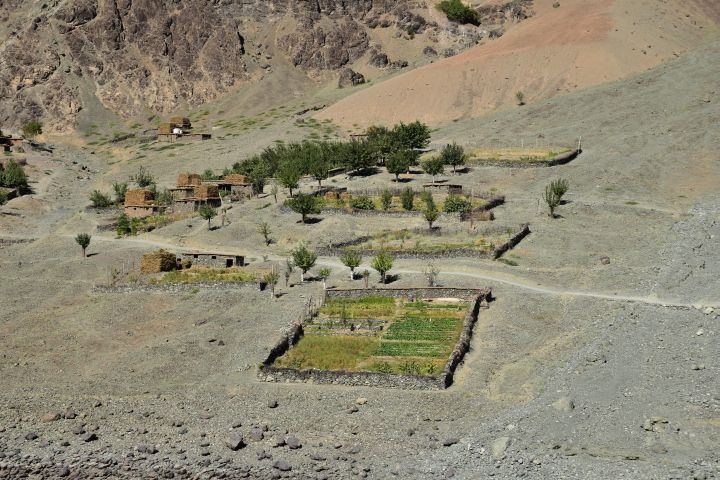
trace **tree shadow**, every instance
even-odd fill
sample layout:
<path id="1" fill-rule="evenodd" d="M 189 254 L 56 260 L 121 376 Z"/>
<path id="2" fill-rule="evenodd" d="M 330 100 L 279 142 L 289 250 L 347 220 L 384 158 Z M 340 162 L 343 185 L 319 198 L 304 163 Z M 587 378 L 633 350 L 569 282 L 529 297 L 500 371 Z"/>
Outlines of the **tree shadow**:
<path id="1" fill-rule="evenodd" d="M 88 257 L 93 257 L 99 255 L 99 253 L 97 252 L 92 252 L 94 253 L 89 253 L 85 256 Z"/>
<path id="2" fill-rule="evenodd" d="M 348 177 L 366 177 L 374 175 L 380 173 L 380 169 L 377 167 L 369 167 L 364 169 L 352 172 L 353 173 L 348 173 Z"/>
<path id="3" fill-rule="evenodd" d="M 309 225 L 313 225 L 321 222 L 324 219 L 317 217 L 307 217 L 304 223 L 302 220 L 301 220 L 296 223 L 299 223 Z"/>
<path id="4" fill-rule="evenodd" d="M 395 282 L 400 278 L 399 274 L 387 274 L 385 284 L 391 284 Z"/>
<path id="5" fill-rule="evenodd" d="M 412 181 L 412 179 L 410 178 L 401 178 L 397 179 L 392 180 L 397 183 L 407 183 Z"/>

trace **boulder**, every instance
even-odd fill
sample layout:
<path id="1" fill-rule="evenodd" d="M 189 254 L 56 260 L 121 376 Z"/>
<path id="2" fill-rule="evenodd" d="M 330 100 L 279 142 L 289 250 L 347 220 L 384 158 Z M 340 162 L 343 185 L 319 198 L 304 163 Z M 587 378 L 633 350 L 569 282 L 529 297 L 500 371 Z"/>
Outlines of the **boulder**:
<path id="1" fill-rule="evenodd" d="M 338 84 L 339 88 L 341 88 L 359 85 L 365 83 L 365 77 L 361 74 L 355 71 L 350 68 L 344 68 L 340 73 Z"/>

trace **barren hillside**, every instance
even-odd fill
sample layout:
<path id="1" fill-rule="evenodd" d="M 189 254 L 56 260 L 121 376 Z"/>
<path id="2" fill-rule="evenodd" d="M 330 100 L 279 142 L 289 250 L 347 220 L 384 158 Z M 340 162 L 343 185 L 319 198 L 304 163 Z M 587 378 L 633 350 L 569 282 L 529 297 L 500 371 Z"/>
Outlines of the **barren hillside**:
<path id="1" fill-rule="evenodd" d="M 493 110 L 513 107 L 516 103 L 516 92 L 523 92 L 527 103 L 629 76 L 653 67 L 702 43 L 716 32 L 720 4 L 706 1 L 592 0 L 563 0 L 555 8 L 553 0 L 535 1 L 536 15 L 510 31 L 497 41 L 484 44 L 455 57 L 442 60 L 399 76 L 348 97 L 318 114 L 318 118 L 331 119 L 344 126 L 420 120 L 437 124 L 478 116 Z"/>

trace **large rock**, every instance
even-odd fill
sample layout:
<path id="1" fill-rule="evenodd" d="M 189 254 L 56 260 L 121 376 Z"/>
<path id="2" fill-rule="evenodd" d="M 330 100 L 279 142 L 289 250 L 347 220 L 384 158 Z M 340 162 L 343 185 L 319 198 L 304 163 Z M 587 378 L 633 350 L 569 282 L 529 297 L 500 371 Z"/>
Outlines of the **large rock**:
<path id="1" fill-rule="evenodd" d="M 496 459 L 502 459 L 505 455 L 505 453 L 511 442 L 510 437 L 504 436 L 497 439 L 493 442 L 491 446 L 491 450 L 492 456 Z"/>
<path id="2" fill-rule="evenodd" d="M 365 83 L 365 79 L 363 75 L 349 68 L 346 68 L 341 71 L 339 78 L 338 85 L 340 88 L 359 85 Z"/>

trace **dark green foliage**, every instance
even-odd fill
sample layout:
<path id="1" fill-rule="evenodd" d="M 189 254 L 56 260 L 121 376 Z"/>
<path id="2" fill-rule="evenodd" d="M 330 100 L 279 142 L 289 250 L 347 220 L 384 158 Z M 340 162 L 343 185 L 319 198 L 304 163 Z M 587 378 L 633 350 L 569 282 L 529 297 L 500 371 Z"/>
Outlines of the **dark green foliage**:
<path id="1" fill-rule="evenodd" d="M 213 171 L 211 169 L 207 169 L 201 174 L 201 178 L 203 181 L 207 181 L 212 180 L 216 178 Z"/>
<path id="2" fill-rule="evenodd" d="M 432 157 L 422 162 L 422 167 L 425 173 L 434 177 L 439 174 L 443 173 L 445 164 L 442 158 L 438 157 Z"/>
<path id="3" fill-rule="evenodd" d="M 445 13 L 449 20 L 464 24 L 480 25 L 480 17 L 477 11 L 467 6 L 460 0 L 442 0 L 436 7 L 444 13 Z"/>
<path id="4" fill-rule="evenodd" d="M 91 236 L 89 234 L 85 233 L 79 233 L 75 238 L 76 243 L 82 248 L 82 254 L 84 258 L 86 255 L 86 250 L 89 245 L 91 240 Z"/>
<path id="5" fill-rule="evenodd" d="M 365 195 L 361 196 L 354 197 L 350 199 L 350 207 L 363 210 L 375 210 L 375 205 L 371 198 Z"/>
<path id="6" fill-rule="evenodd" d="M 131 226 L 129 218 L 125 214 L 121 214 L 118 218 L 116 232 L 119 236 L 126 235 L 131 233 Z"/>
<path id="7" fill-rule="evenodd" d="M 432 195 L 429 191 L 423 191 L 420 195 L 421 200 L 425 203 L 426 209 L 436 209 L 436 205 L 434 201 L 434 199 Z"/>
<path id="8" fill-rule="evenodd" d="M 17 188 L 20 193 L 25 193 L 28 189 L 28 182 L 27 177 L 21 165 L 11 159 L 7 164 L 4 170 L 0 170 L 0 185 L 11 188 Z"/>
<path id="9" fill-rule="evenodd" d="M 298 188 L 300 179 L 302 176 L 302 172 L 300 164 L 294 161 L 289 161 L 284 163 L 283 163 L 277 172 L 276 177 L 279 183 L 289 191 L 289 195 L 292 196 L 294 189 Z"/>
<path id="10" fill-rule="evenodd" d="M 173 202 L 172 193 L 166 188 L 165 188 L 161 191 L 156 193 L 156 197 L 155 197 L 158 204 L 163 205 L 169 205 Z"/>
<path id="11" fill-rule="evenodd" d="M 320 213 L 320 203 L 318 198 L 311 194 L 299 193 L 293 198 L 286 200 L 285 204 L 297 213 L 301 214 L 303 223 L 306 223 L 307 215 Z"/>
<path id="12" fill-rule="evenodd" d="M 411 188 L 405 188 L 401 193 L 400 198 L 402 206 L 405 210 L 410 211 L 413 209 L 414 204 L 414 200 L 415 194 Z"/>
<path id="13" fill-rule="evenodd" d="M 545 191 L 542 196 L 543 199 L 548 206 L 549 210 L 549 215 L 551 218 L 555 218 L 555 209 L 562 203 L 562 198 L 569 188 L 569 184 L 567 180 L 563 179 L 553 180 L 549 185 L 546 186 Z"/>
<path id="14" fill-rule="evenodd" d="M 445 199 L 443 210 L 448 213 L 469 213 L 472 208 L 471 202 L 467 199 L 463 197 L 456 195 L 450 195 Z"/>
<path id="15" fill-rule="evenodd" d="M 121 204 L 124 202 L 126 193 L 128 188 L 128 182 L 113 182 L 113 188 L 115 195 L 115 203 Z"/>
<path id="16" fill-rule="evenodd" d="M 215 217 L 217 213 L 216 209 L 211 206 L 207 204 L 203 204 L 199 209 L 198 212 L 200 216 L 208 221 L 208 230 L 211 226 L 211 219 Z"/>
<path id="17" fill-rule="evenodd" d="M 33 138 L 38 135 L 42 134 L 43 130 L 42 129 L 42 124 L 37 121 L 31 121 L 23 127 L 23 135 L 28 138 Z"/>
<path id="18" fill-rule="evenodd" d="M 8 200 L 7 195 L 4 191 L 0 191 L 0 205 L 4 205 Z"/>
<path id="19" fill-rule="evenodd" d="M 426 125 L 418 121 L 407 124 L 401 122 L 394 127 L 392 131 L 392 139 L 397 149 L 423 149 L 429 146 L 431 134 L 430 128 Z"/>
<path id="20" fill-rule="evenodd" d="M 98 208 L 105 208 L 111 205 L 112 202 L 108 196 L 97 190 L 94 190 L 90 195 L 90 200 L 93 207 Z"/>
<path id="21" fill-rule="evenodd" d="M 444 164 L 453 166 L 453 171 L 455 172 L 457 167 L 464 165 L 466 159 L 463 147 L 453 142 L 453 144 L 449 144 L 444 146 L 441 152 L 441 158 Z"/>
<path id="22" fill-rule="evenodd" d="M 387 189 L 385 189 L 381 194 L 381 202 L 382 208 L 383 210 L 387 210 L 391 207 L 392 203 L 393 196 L 391 192 Z"/>
<path id="23" fill-rule="evenodd" d="M 439 215 L 436 208 L 435 209 L 434 203 L 432 207 L 425 208 L 427 209 L 424 212 L 424 217 L 425 219 L 428 223 L 430 229 L 432 229 L 433 225 L 433 224 L 437 219 Z"/>
<path id="24" fill-rule="evenodd" d="M 403 149 L 392 154 L 388 159 L 386 165 L 388 172 L 395 175 L 397 181 L 399 181 L 399 175 L 408 171 L 410 167 L 416 163 L 417 159 L 417 153 L 411 150 Z"/>

